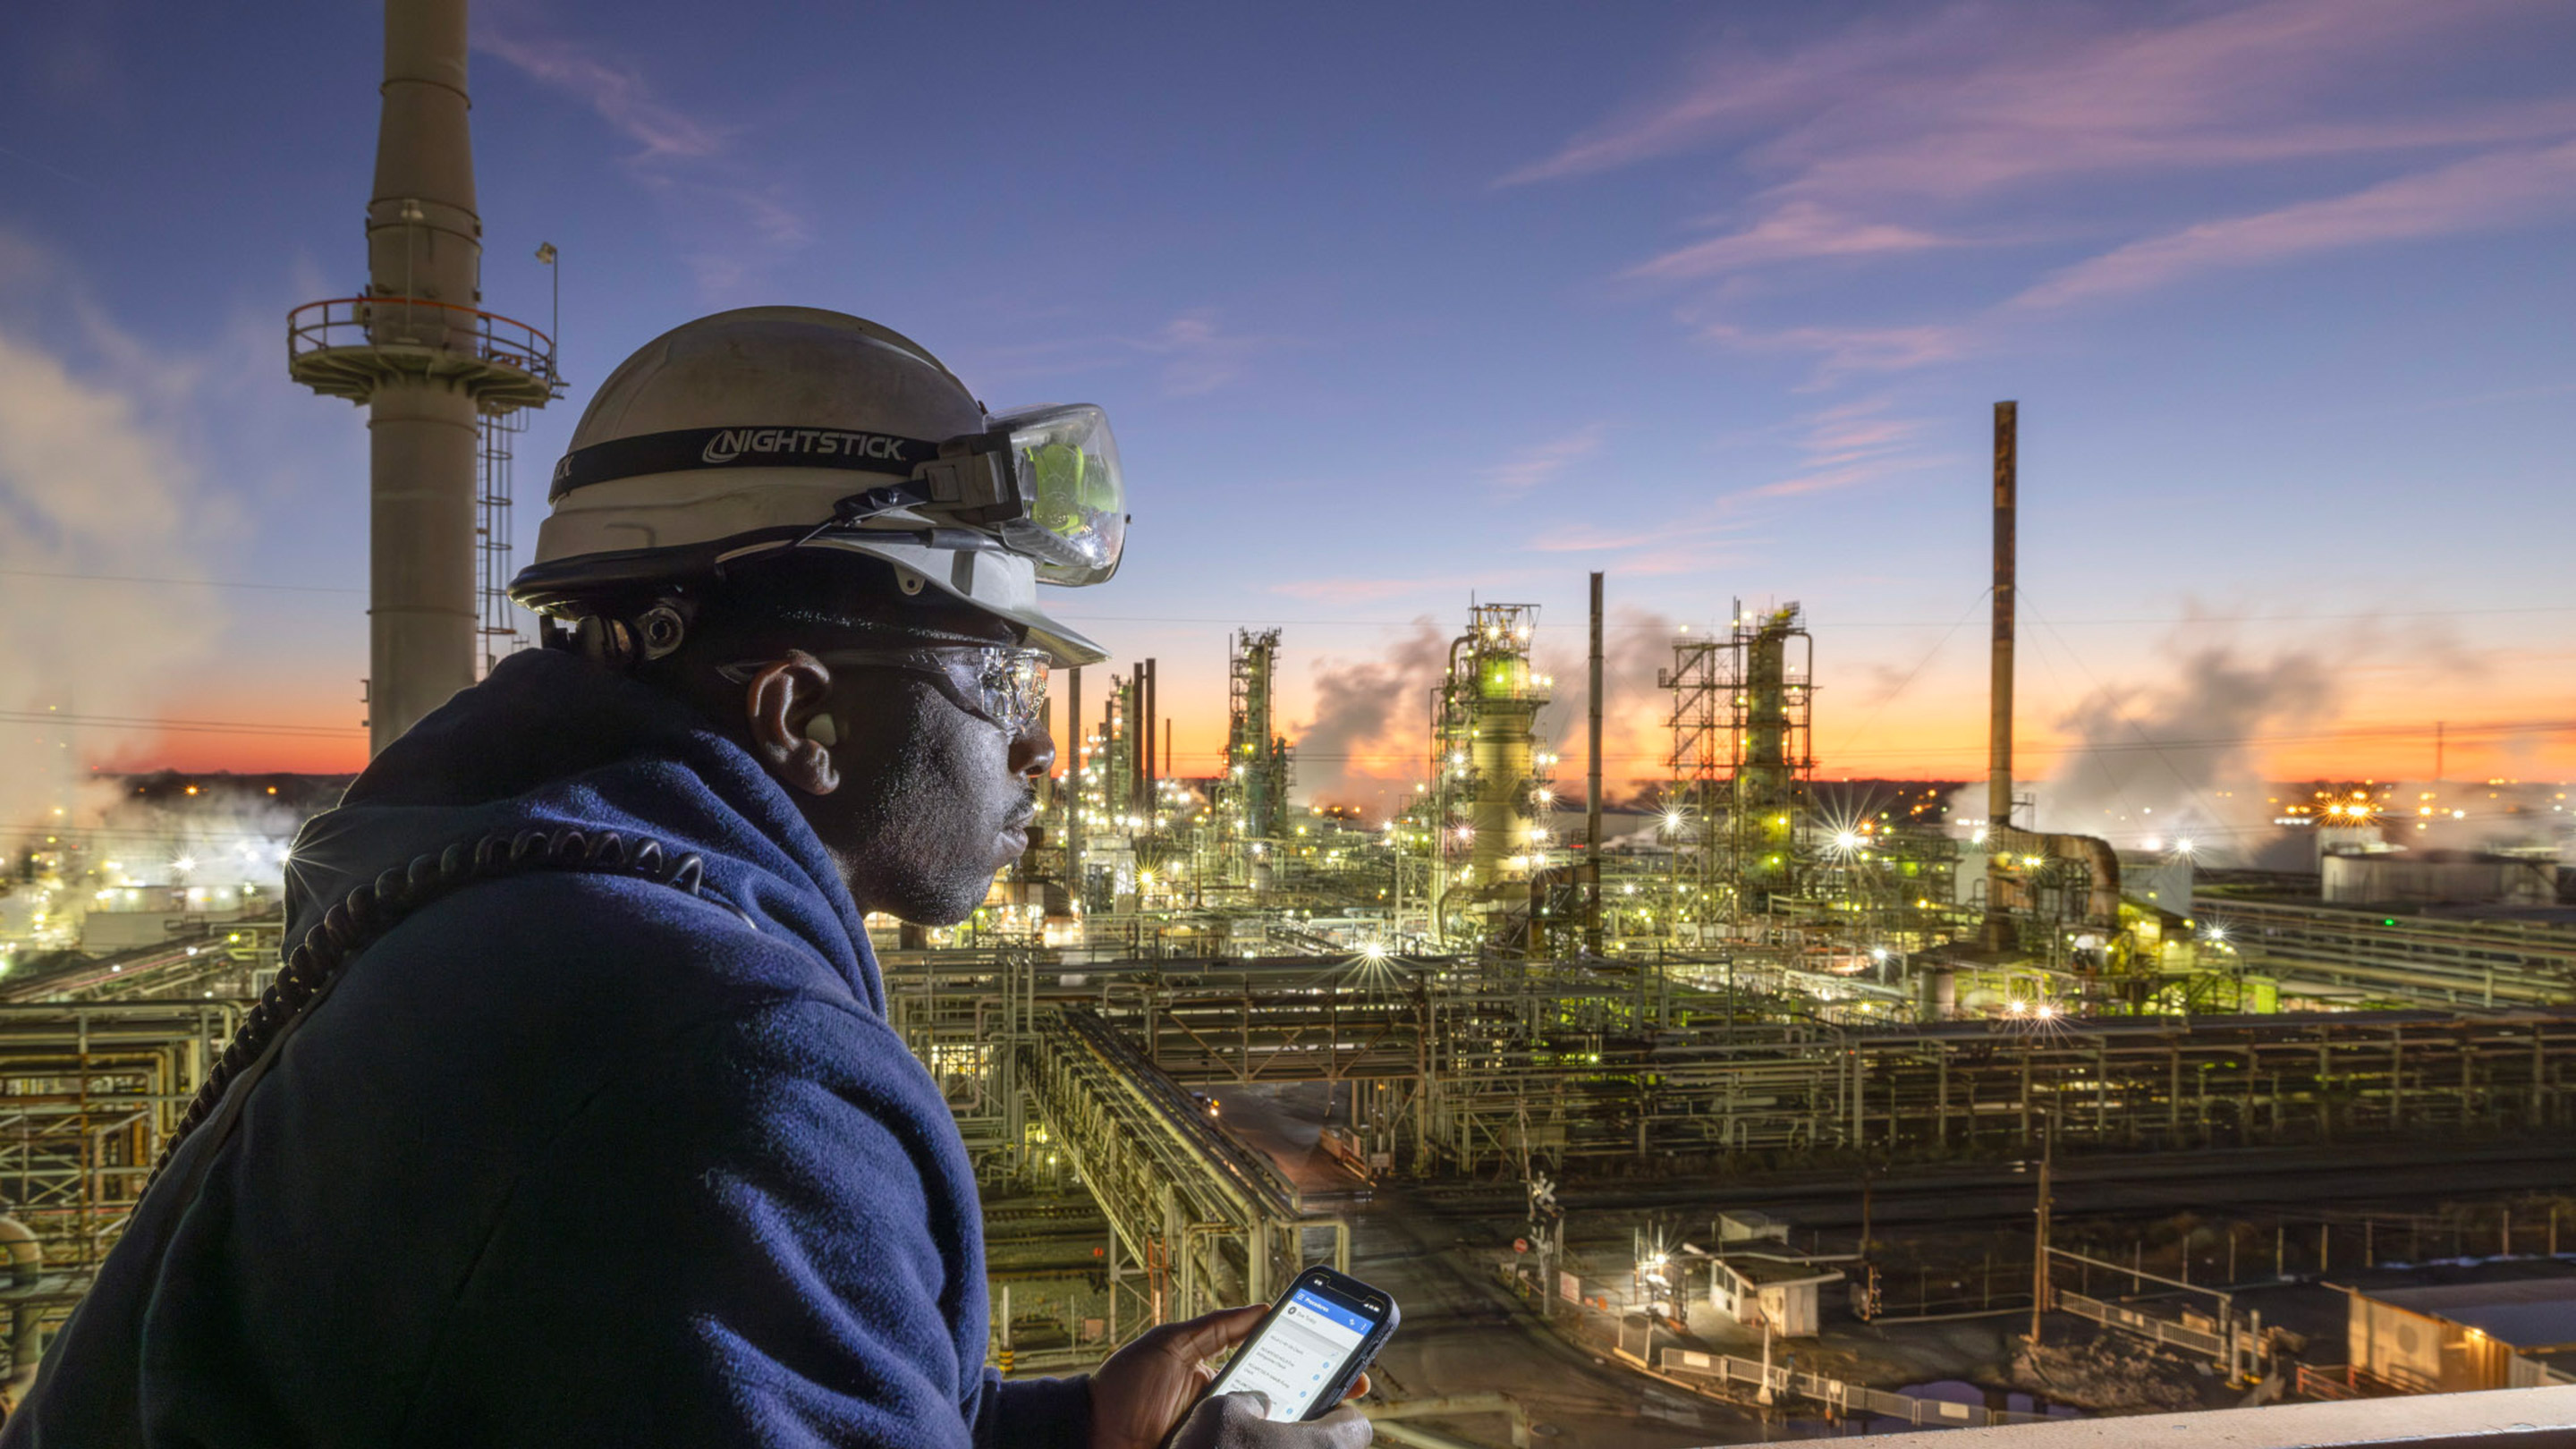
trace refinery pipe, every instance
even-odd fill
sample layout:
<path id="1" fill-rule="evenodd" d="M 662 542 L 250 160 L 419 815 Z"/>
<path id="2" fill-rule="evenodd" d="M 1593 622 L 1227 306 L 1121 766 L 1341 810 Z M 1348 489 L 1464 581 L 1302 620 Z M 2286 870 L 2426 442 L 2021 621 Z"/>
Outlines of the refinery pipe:
<path id="1" fill-rule="evenodd" d="M 13 1308 L 10 1320 L 9 1367 L 5 1385 L 0 1385 L 0 1398 L 9 1410 L 21 1403 L 35 1380 L 45 1347 L 41 1306 L 31 1298 L 22 1296 Z M 43 1260 L 42 1247 L 32 1229 L 13 1216 L 0 1216 L 0 1246 L 7 1254 L 10 1286 L 22 1295 L 32 1293 L 42 1276 Z"/>
<path id="2" fill-rule="evenodd" d="M 2116 852 L 2108 841 L 2096 837 L 2068 834 L 2043 834 L 2006 826 L 1989 826 L 1985 844 L 1991 853 L 2083 860 L 2090 875 L 2086 912 L 2086 924 L 2108 930 L 2117 930 L 2120 895 L 2120 867 Z"/>

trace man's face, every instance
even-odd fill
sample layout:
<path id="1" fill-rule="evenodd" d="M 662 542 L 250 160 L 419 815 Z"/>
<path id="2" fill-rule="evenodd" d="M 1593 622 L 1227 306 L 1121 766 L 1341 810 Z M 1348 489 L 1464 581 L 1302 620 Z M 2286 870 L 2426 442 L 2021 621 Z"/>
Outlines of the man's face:
<path id="1" fill-rule="evenodd" d="M 839 739 L 828 749 L 839 783 L 825 794 L 791 790 L 823 843 L 838 861 L 858 907 L 926 925 L 954 925 L 983 903 L 994 875 L 1022 855 L 1037 805 L 1036 780 L 1050 771 L 1054 742 L 1034 723 L 1017 734 L 967 708 L 921 673 L 850 660 L 825 647 L 811 654 L 830 679 L 823 703 Z"/>

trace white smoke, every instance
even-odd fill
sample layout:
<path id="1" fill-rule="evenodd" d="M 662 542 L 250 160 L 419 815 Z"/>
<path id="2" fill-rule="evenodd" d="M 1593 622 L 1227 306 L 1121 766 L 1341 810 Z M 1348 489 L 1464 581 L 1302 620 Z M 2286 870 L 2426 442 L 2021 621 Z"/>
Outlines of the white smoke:
<path id="1" fill-rule="evenodd" d="M 1659 673 L 1672 669 L 1678 627 L 1668 616 L 1652 611 L 1612 607 L 1604 639 L 1604 795 L 1606 804 L 1639 804 L 1660 797 L 1670 777 L 1672 693 L 1659 683 Z M 1569 802 L 1582 799 L 1588 762 L 1588 640 L 1580 648 L 1547 650 L 1539 666 L 1557 680 L 1553 703 L 1542 719 L 1542 730 L 1555 736 L 1554 751 L 1560 758 L 1557 794 Z"/>
<path id="2" fill-rule="evenodd" d="M 1408 797 L 1426 765 L 1429 693 L 1446 669 L 1447 639 L 1424 617 L 1375 659 L 1324 659 L 1315 666 L 1315 716 L 1294 735 L 1297 792 L 1310 802 L 1359 805 L 1375 819 Z"/>
<path id="3" fill-rule="evenodd" d="M 1316 715 L 1296 736 L 1299 792 L 1313 802 L 1361 805 L 1374 816 L 1405 801 L 1427 766 L 1430 693 L 1445 673 L 1450 638 L 1425 617 L 1373 659 L 1327 659 L 1316 666 Z M 1657 795 L 1668 774 L 1670 694 L 1658 685 L 1658 671 L 1671 667 L 1675 625 L 1660 613 L 1614 607 L 1605 639 L 1604 795 L 1611 802 L 1631 802 Z M 1538 716 L 1537 732 L 1558 759 L 1555 789 L 1561 800 L 1580 800 L 1587 766 L 1588 647 L 1579 628 L 1549 630 L 1547 643 L 1533 652 L 1533 668 L 1554 680 L 1551 703 Z"/>
<path id="4" fill-rule="evenodd" d="M 2035 802 L 2029 829 L 2100 836 L 2123 850 L 2176 850 L 2188 845 L 2196 861 L 2211 867 L 2312 868 L 2312 841 L 2291 837 L 2273 823 L 2279 812 L 2263 787 L 2268 744 L 2317 733 L 2336 719 L 2343 701 L 2337 673 L 2323 653 L 2294 647 L 2259 659 L 2220 643 L 2185 651 L 2177 675 L 2164 685 L 2107 685 L 2085 696 L 2056 723 L 2077 737 L 2046 776 L 2022 787 Z M 1986 820 L 1988 788 L 1981 780 L 1952 794 L 1950 819 L 1964 832 Z"/>
<path id="5" fill-rule="evenodd" d="M 210 512 L 187 438 L 196 370 L 164 361 L 76 303 L 77 291 L 43 255 L 22 242 L 0 238 L 0 382 L 0 832 L 82 825 L 83 784 L 97 761 L 151 740 L 151 733 L 107 724 L 151 717 L 163 706 L 157 683 L 203 652 L 221 628 L 220 603 L 203 590 L 149 582 L 204 574 L 203 554 L 186 543 L 204 528 Z"/>

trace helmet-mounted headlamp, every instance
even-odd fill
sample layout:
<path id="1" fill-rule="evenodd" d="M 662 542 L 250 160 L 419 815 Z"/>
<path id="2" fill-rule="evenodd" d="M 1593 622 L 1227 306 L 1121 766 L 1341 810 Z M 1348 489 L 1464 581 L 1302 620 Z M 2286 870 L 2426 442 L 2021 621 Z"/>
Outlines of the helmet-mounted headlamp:
<path id="1" fill-rule="evenodd" d="M 713 470 L 791 468 L 872 474 L 894 480 L 854 491 L 795 543 L 805 543 L 832 531 L 959 527 L 984 536 L 985 544 L 1031 559 L 1039 581 L 1072 587 L 1106 582 L 1118 570 L 1128 518 L 1117 450 L 1104 411 L 1085 404 L 1024 409 L 987 418 L 984 430 L 936 442 L 881 433 L 795 426 L 754 426 L 683 429 L 606 440 L 568 453 L 558 464 L 549 492 L 549 503 L 590 485 L 640 476 Z"/>

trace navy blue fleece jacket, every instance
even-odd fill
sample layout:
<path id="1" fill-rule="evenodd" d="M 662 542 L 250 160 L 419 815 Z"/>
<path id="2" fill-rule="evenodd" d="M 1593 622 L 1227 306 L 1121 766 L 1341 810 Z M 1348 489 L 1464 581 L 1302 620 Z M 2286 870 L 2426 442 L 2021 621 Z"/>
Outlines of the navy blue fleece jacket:
<path id="1" fill-rule="evenodd" d="M 355 957 L 249 1093 L 230 1133 L 198 1132 L 150 1195 L 47 1359 L 31 1399 L 0 1431 L 0 1449 L 287 1445 L 1079 1446 L 1088 1432 L 1083 1381 L 1001 1385 L 983 1365 L 987 1312 L 976 1183 L 941 1092 L 885 1021 L 883 987 L 850 896 L 792 802 L 752 760 L 669 699 L 563 653 L 515 655 L 384 752 L 334 810 L 306 826 L 289 867 L 290 939 L 353 886 L 450 844 L 528 827 L 606 829 L 704 857 L 708 900 L 633 876 L 537 871 L 468 885 L 425 906 Z"/>

